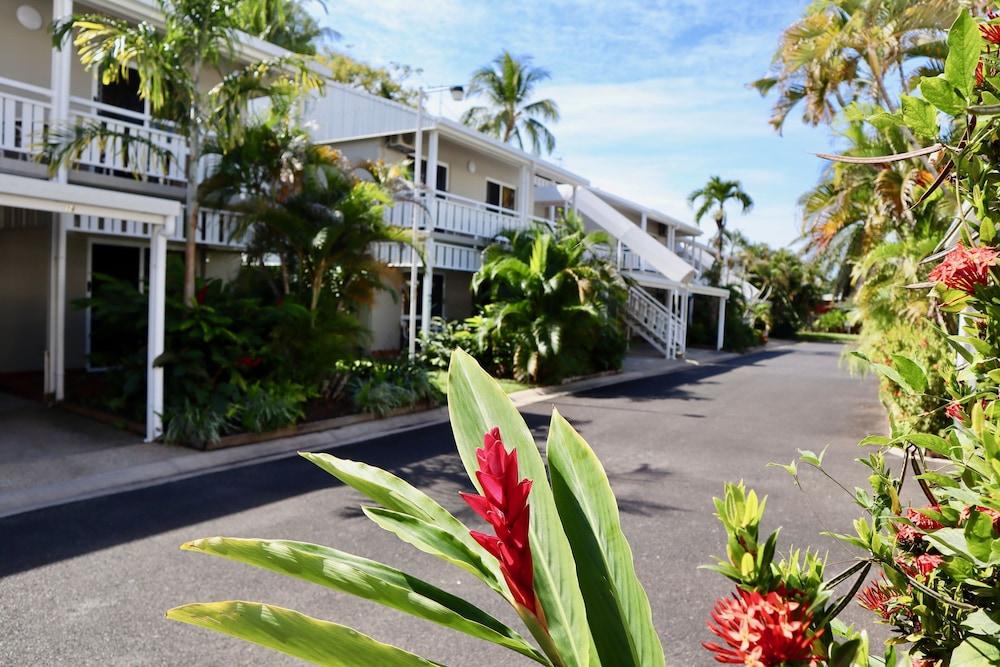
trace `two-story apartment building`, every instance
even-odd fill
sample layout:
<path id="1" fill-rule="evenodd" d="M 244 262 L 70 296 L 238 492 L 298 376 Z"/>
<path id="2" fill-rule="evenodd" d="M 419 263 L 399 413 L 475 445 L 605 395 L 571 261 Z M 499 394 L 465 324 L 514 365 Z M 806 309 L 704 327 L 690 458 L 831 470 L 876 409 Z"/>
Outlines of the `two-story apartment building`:
<path id="1" fill-rule="evenodd" d="M 91 294 L 93 274 L 101 273 L 147 285 L 150 292 L 148 340 L 147 439 L 159 435 L 162 406 L 162 371 L 151 364 L 163 350 L 164 275 L 167 252 L 180 249 L 184 239 L 183 211 L 185 142 L 164 122 L 153 118 L 137 91 L 139 77 L 104 86 L 95 74 L 84 70 L 72 46 L 55 51 L 49 29 L 52 21 L 75 13 L 97 12 L 136 22 L 163 23 L 154 0 L 0 0 L 0 287 L 0 310 L 9 315 L 0 319 L 0 388 L 9 384 L 32 394 L 60 401 L 65 395 L 67 375 L 87 368 L 89 352 L 101 346 L 100 328 L 87 311 L 72 307 L 72 301 Z M 115 130 L 150 139 L 172 155 L 171 160 L 124 158 L 117 146 L 94 143 L 73 166 L 52 176 L 39 159 L 40 145 L 48 133 L 81 122 L 103 123 Z M 232 276 L 241 264 L 240 242 L 232 238 L 233 219 L 225 213 L 203 210 L 198 235 L 202 276 Z M 240 41 L 238 57 L 252 62 L 282 55 L 285 50 L 246 35 Z M 215 85 L 223 73 L 207 74 L 205 86 Z"/>
<path id="2" fill-rule="evenodd" d="M 399 203 L 386 212 L 392 224 L 409 228 L 415 220 L 426 244 L 423 260 L 404 245 L 385 244 L 377 249 L 378 256 L 397 269 L 394 278 L 395 293 L 381 293 L 367 315 L 374 350 L 397 350 L 405 346 L 408 328 L 410 260 L 418 262 L 420 298 L 416 312 L 421 330 L 428 329 L 432 315 L 458 320 L 472 314 L 471 275 L 480 268 L 482 250 L 505 231 L 535 225 L 551 225 L 560 210 L 575 209 L 589 227 L 609 232 L 616 245 L 607 251 L 616 255 L 620 268 L 637 283 L 629 298 L 629 321 L 634 330 L 668 357 L 683 355 L 692 294 L 699 293 L 717 298 L 721 307 L 729 292 L 699 283 L 701 265 L 689 262 L 699 229 L 660 212 L 592 187 L 587 179 L 553 163 L 482 134 L 448 118 L 424 115 L 420 142 L 423 189 L 419 203 Z M 418 110 L 338 84 L 329 84 L 321 96 L 314 96 L 305 106 L 305 118 L 311 124 L 314 141 L 335 146 L 351 160 L 382 160 L 389 163 L 415 159 Z"/>

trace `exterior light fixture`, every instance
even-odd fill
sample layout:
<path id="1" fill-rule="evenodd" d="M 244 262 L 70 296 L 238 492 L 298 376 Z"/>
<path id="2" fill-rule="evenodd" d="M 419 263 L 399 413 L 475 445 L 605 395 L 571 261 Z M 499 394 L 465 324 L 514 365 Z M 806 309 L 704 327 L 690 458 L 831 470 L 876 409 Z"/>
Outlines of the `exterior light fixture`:
<path id="1" fill-rule="evenodd" d="M 475 174 L 477 170 L 477 165 L 474 160 L 470 159 L 467 163 L 467 169 L 470 174 Z"/>
<path id="2" fill-rule="evenodd" d="M 26 29 L 32 31 L 37 31 L 42 27 L 43 21 L 41 16 L 37 9 L 27 4 L 19 6 L 16 10 L 16 17 L 19 23 Z"/>
<path id="3" fill-rule="evenodd" d="M 450 93 L 454 101 L 462 101 L 465 95 L 464 86 L 460 85 L 454 85 L 449 88 Z"/>

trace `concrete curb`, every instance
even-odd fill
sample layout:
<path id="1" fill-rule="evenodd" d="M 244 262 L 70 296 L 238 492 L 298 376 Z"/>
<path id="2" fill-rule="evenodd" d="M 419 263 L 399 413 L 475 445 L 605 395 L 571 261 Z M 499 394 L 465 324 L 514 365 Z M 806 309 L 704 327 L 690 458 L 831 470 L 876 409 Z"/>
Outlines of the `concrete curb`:
<path id="1" fill-rule="evenodd" d="M 137 465 L 60 482 L 0 493 L 0 518 L 11 516 L 44 508 L 171 482 L 191 477 L 293 456 L 300 451 L 331 449 L 447 422 L 448 414 L 446 406 L 429 410 L 350 425 L 331 430 L 292 436 L 245 446 L 207 451 L 192 451 L 167 460 Z M 626 371 L 582 380 L 563 385 L 523 390 L 509 395 L 516 407 L 521 407 L 562 397 L 570 394 L 656 376 L 665 375 L 699 365 L 714 365 L 742 355 L 733 353 L 714 353 L 701 360 L 680 360 L 654 369 Z"/>

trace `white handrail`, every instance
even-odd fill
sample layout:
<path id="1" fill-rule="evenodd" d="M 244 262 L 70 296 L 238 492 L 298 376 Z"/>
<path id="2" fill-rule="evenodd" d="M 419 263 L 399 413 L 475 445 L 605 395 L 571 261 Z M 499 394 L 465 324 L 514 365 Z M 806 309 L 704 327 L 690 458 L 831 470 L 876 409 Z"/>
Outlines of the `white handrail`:
<path id="1" fill-rule="evenodd" d="M 4 77 L 0 77 L 0 85 L 31 93 L 45 97 L 51 100 L 52 95 L 52 91 L 47 88 Z"/>

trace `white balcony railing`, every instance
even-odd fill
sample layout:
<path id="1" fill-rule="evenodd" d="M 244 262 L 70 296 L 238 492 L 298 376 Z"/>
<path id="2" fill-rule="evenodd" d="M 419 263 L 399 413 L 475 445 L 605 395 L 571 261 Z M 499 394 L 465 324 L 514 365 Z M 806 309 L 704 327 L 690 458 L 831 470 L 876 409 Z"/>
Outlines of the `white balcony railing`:
<path id="1" fill-rule="evenodd" d="M 484 239 L 488 241 L 509 230 L 524 228 L 534 223 L 523 220 L 519 212 L 490 205 L 448 193 L 438 192 L 432 197 L 424 199 L 427 205 L 421 206 L 413 202 L 399 202 L 386 210 L 385 216 L 388 223 L 400 227 L 411 227 L 414 209 L 417 208 L 418 227 L 423 230 L 428 230 Z"/>
<path id="2" fill-rule="evenodd" d="M 238 215 L 230 212 L 208 209 L 200 209 L 198 228 L 196 234 L 196 241 L 201 245 L 234 248 L 242 248 L 246 247 L 247 238 L 237 234 L 239 227 Z M 149 224 L 132 220 L 91 216 L 75 215 L 69 231 L 82 232 L 139 238 L 148 238 L 151 231 Z M 186 219 L 179 219 L 175 227 L 174 232 L 169 238 L 170 241 L 183 242 L 186 237 Z"/>
<path id="3" fill-rule="evenodd" d="M 169 185 L 183 185 L 186 181 L 184 172 L 187 147 L 183 138 L 170 130 L 168 124 L 152 119 L 148 115 L 77 97 L 70 98 L 70 119 L 63 121 L 53 118 L 50 90 L 0 76 L 0 157 L 37 161 L 47 138 L 55 131 L 65 129 L 73 124 L 98 123 L 121 136 L 105 141 L 95 140 L 81 152 L 75 168 L 85 171 Z M 127 151 L 122 150 L 129 137 L 136 138 Z"/>
<path id="4" fill-rule="evenodd" d="M 31 160 L 38 154 L 40 146 L 44 140 L 50 123 L 51 109 L 50 95 L 49 90 L 0 77 L 0 156 L 8 158 Z"/>

